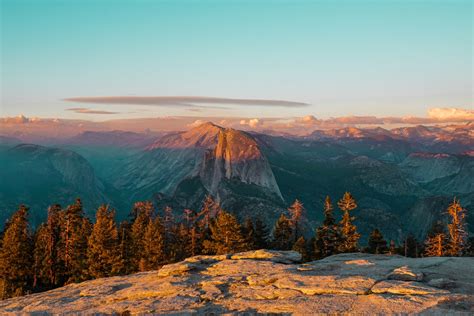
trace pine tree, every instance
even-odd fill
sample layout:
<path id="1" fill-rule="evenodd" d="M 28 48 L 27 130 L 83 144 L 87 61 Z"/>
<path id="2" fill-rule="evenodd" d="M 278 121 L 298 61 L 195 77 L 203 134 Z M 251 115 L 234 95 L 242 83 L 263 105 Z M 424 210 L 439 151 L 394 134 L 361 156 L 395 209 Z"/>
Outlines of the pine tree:
<path id="1" fill-rule="evenodd" d="M 123 261 L 120 256 L 119 241 L 118 232 L 114 218 L 115 216 L 115 211 L 110 209 L 107 205 L 103 205 L 98 208 L 96 215 L 96 221 L 93 226 L 92 233 L 88 241 L 88 249 L 87 253 L 88 259 L 88 273 L 93 278 L 97 278 L 106 277 L 119 274 L 123 267 Z"/>
<path id="2" fill-rule="evenodd" d="M 202 223 L 198 222 L 199 215 L 194 211 L 186 208 L 183 212 L 183 218 L 185 226 L 187 236 L 182 237 L 187 240 L 184 245 L 184 252 L 186 257 L 195 256 L 202 253 L 202 248 L 203 236 L 201 229 L 205 227 Z M 208 237 L 210 234 L 208 232 Z"/>
<path id="3" fill-rule="evenodd" d="M 439 222 L 434 223 L 427 235 L 424 245 L 425 245 L 424 254 L 426 256 L 436 256 L 440 257 L 445 255 L 446 250 L 446 246 L 447 240 L 445 231 L 444 226 L 442 222 L 438 221 Z"/>
<path id="4" fill-rule="evenodd" d="M 165 237 L 166 261 L 169 262 L 174 262 L 178 261 L 182 258 L 182 254 L 184 250 L 180 242 L 180 238 L 179 225 L 176 224 L 175 219 L 172 208 L 167 205 L 164 209 L 163 224 Z"/>
<path id="5" fill-rule="evenodd" d="M 315 252 L 319 258 L 321 258 L 336 254 L 338 252 L 340 237 L 339 229 L 334 218 L 333 213 L 333 208 L 330 197 L 328 195 L 325 200 L 324 207 L 324 214 L 325 218 L 323 222 L 322 226 L 317 228 L 315 248 Z"/>
<path id="6" fill-rule="evenodd" d="M 134 257 L 133 248 L 133 241 L 131 231 L 131 224 L 127 221 L 125 221 L 120 224 L 118 231 L 119 233 L 119 256 L 123 263 L 122 270 L 118 273 L 125 275 L 135 272 L 133 268 L 133 255 Z"/>
<path id="7" fill-rule="evenodd" d="M 59 276 L 64 269 L 62 267 L 58 258 L 58 253 L 61 235 L 60 218 L 61 206 L 57 204 L 48 207 L 48 216 L 47 221 L 38 228 L 35 235 L 34 252 L 34 271 L 35 269 L 33 287 L 39 287 L 49 289 L 60 285 L 59 281 Z"/>
<path id="8" fill-rule="evenodd" d="M 308 261 L 319 259 L 317 253 L 319 253 L 319 250 L 316 245 L 316 239 L 314 236 L 307 242 L 306 247 L 306 249 Z"/>
<path id="9" fill-rule="evenodd" d="M 45 289 L 49 288 L 49 278 L 48 278 L 46 258 L 47 254 L 47 249 L 49 240 L 48 236 L 47 225 L 43 222 L 38 228 L 34 234 L 33 240 L 34 240 L 33 256 L 34 266 L 34 274 L 32 287 L 37 290 L 38 289 Z"/>
<path id="10" fill-rule="evenodd" d="M 352 252 L 358 251 L 358 242 L 360 235 L 357 231 L 357 227 L 353 223 L 356 217 L 351 217 L 349 212 L 358 207 L 355 200 L 349 192 L 346 192 L 338 203 L 339 208 L 343 211 L 343 216 L 340 222 L 341 241 L 340 244 L 339 251 L 343 253 Z"/>
<path id="11" fill-rule="evenodd" d="M 425 250 L 424 252 L 425 256 L 430 257 L 435 256 L 440 257 L 444 255 L 445 253 L 445 245 L 446 237 L 444 234 L 440 233 L 435 235 L 427 238 L 425 242 Z"/>
<path id="12" fill-rule="evenodd" d="M 204 228 L 208 228 L 210 224 L 210 220 L 215 217 L 217 216 L 221 209 L 220 209 L 219 205 L 213 198 L 209 193 L 205 198 L 203 202 L 203 204 L 199 213 L 196 217 L 202 217 Z"/>
<path id="13" fill-rule="evenodd" d="M 371 233 L 369 237 L 368 244 L 367 252 L 369 253 L 376 254 L 383 254 L 387 252 L 388 251 L 387 244 L 387 243 L 382 234 L 378 229 L 374 229 Z"/>
<path id="14" fill-rule="evenodd" d="M 465 256 L 472 257 L 474 257 L 474 237 L 470 237 L 468 240 L 467 247 L 465 254 Z"/>
<path id="15" fill-rule="evenodd" d="M 165 239 L 164 232 L 164 228 L 159 217 L 157 217 L 153 220 L 148 222 L 145 231 L 143 239 L 143 256 L 141 256 L 139 266 L 139 270 L 142 271 L 155 270 L 162 266 L 166 259 Z"/>
<path id="16" fill-rule="evenodd" d="M 190 256 L 195 256 L 201 253 L 202 253 L 202 242 L 203 242 L 202 238 L 203 234 L 201 233 L 200 226 L 199 226 L 197 221 L 194 221 L 189 229 L 189 246 L 188 251 L 187 251 Z"/>
<path id="17" fill-rule="evenodd" d="M 144 237 L 146 229 L 148 225 L 152 220 L 155 212 L 154 207 L 152 203 L 148 201 L 144 202 L 139 202 L 135 203 L 132 211 L 133 221 L 131 227 L 132 257 L 130 261 L 132 265 L 131 270 L 134 271 L 138 271 L 140 262 L 145 254 L 144 251 Z"/>
<path id="18" fill-rule="evenodd" d="M 171 253 L 173 254 L 171 257 L 167 257 L 168 261 L 174 262 L 181 261 L 186 258 L 191 256 L 190 251 L 191 238 L 190 237 L 189 230 L 184 223 L 174 225 L 174 229 L 175 243 L 168 246 L 171 247 Z"/>
<path id="19" fill-rule="evenodd" d="M 81 200 L 77 199 L 75 203 L 67 207 L 65 211 L 61 212 L 61 242 L 59 255 L 64 266 L 64 276 L 63 276 L 65 283 L 78 282 L 85 280 L 87 277 L 87 243 L 91 230 L 91 224 L 89 220 L 84 217 L 83 209 Z"/>
<path id="20" fill-rule="evenodd" d="M 391 255 L 397 254 L 397 248 L 395 244 L 395 241 L 394 240 L 390 240 L 389 253 Z"/>
<path id="21" fill-rule="evenodd" d="M 273 233 L 273 247 L 278 250 L 290 250 L 292 246 L 292 240 L 293 232 L 291 222 L 284 214 L 281 214 L 275 225 Z"/>
<path id="22" fill-rule="evenodd" d="M 205 241 L 211 240 L 211 231 L 210 227 L 211 221 L 220 213 L 221 209 L 218 203 L 214 200 L 209 193 L 205 198 L 203 202 L 202 206 L 195 219 L 197 223 L 199 230 L 199 237 L 198 244 L 203 252 L 210 250 L 208 249 L 204 249 L 204 245 Z"/>
<path id="23" fill-rule="evenodd" d="M 302 256 L 302 261 L 304 262 L 308 261 L 308 255 L 306 241 L 304 237 L 302 236 L 300 237 L 299 237 L 297 241 L 293 244 L 292 249 L 293 250 L 299 252 Z"/>
<path id="24" fill-rule="evenodd" d="M 29 229 L 27 217 L 28 215 L 28 209 L 25 205 L 20 205 L 19 209 L 13 214 L 5 230 L 3 238 L 2 246 L 0 250 L 0 265 L 1 287 L 2 290 L 1 295 L 2 299 L 4 298 L 23 295 L 28 291 L 31 284 L 33 274 L 32 239 Z"/>
<path id="25" fill-rule="evenodd" d="M 220 211 L 216 218 L 210 222 L 210 227 L 211 235 L 209 240 L 205 240 L 203 245 L 205 253 L 212 254 L 218 254 L 234 253 L 244 251 L 246 248 L 246 241 L 242 233 L 241 226 L 235 216 L 225 211 Z"/>
<path id="26" fill-rule="evenodd" d="M 418 242 L 415 237 L 411 234 L 409 234 L 405 239 L 403 244 L 401 248 L 401 254 L 405 256 L 406 257 L 410 257 L 415 258 L 419 257 L 421 248 Z"/>
<path id="27" fill-rule="evenodd" d="M 254 244 L 255 249 L 264 249 L 268 247 L 269 241 L 269 232 L 267 227 L 265 223 L 258 217 L 255 221 L 255 231 L 254 238 L 255 246 Z"/>
<path id="28" fill-rule="evenodd" d="M 244 223 L 242 227 L 242 235 L 244 236 L 246 244 L 246 250 L 252 250 L 256 249 L 256 243 L 255 228 L 253 223 L 251 219 L 247 218 Z"/>
<path id="29" fill-rule="evenodd" d="M 450 222 L 448 225 L 449 236 L 449 240 L 446 253 L 450 256 L 461 256 L 466 247 L 467 236 L 466 221 L 466 211 L 455 197 L 453 201 L 450 205 L 447 210 L 450 217 Z"/>
<path id="30" fill-rule="evenodd" d="M 288 209 L 289 213 L 291 217 L 291 224 L 292 222 L 294 237 L 293 235 L 294 240 L 292 241 L 296 242 L 300 236 L 301 232 L 300 233 L 301 227 L 301 223 L 300 223 L 304 215 L 304 207 L 302 203 L 297 199 L 293 202 L 293 203 Z"/>

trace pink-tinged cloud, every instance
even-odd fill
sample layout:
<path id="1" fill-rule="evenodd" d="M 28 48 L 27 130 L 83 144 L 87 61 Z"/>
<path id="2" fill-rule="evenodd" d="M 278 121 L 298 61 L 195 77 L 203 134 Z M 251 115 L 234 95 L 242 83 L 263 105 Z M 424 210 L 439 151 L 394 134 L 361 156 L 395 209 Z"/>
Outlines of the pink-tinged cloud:
<path id="1" fill-rule="evenodd" d="M 67 111 L 71 111 L 80 114 L 119 114 L 120 112 L 107 111 L 103 110 L 98 110 L 87 108 L 69 108 L 65 110 Z"/>
<path id="2" fill-rule="evenodd" d="M 443 120 L 449 120 L 470 121 L 474 121 L 474 110 L 461 109 L 457 108 L 433 108 L 428 111 L 428 117 L 432 119 Z"/>
<path id="3" fill-rule="evenodd" d="M 255 129 L 261 126 L 263 126 L 263 121 L 262 119 L 255 118 L 251 119 L 246 120 L 244 119 L 239 121 L 240 125 L 247 126 L 248 126 L 251 128 Z"/>
<path id="4" fill-rule="evenodd" d="M 306 103 L 284 100 L 262 99 L 247 99 L 227 98 L 213 97 L 191 96 L 105 96 L 101 97 L 76 97 L 63 99 L 64 101 L 81 103 L 98 104 L 116 104 L 139 105 L 160 106 L 195 107 L 203 107 L 210 108 L 202 105 L 208 104 L 231 105 L 282 107 L 304 107 L 310 105 Z"/>

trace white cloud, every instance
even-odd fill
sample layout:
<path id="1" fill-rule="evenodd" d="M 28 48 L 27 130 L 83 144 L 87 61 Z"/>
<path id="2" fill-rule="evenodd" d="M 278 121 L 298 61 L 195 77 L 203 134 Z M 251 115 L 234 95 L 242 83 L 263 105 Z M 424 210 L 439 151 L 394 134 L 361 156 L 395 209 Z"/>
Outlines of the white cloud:
<path id="1" fill-rule="evenodd" d="M 445 121 L 453 120 L 458 121 L 465 121 L 474 120 L 474 110 L 470 110 L 457 108 L 433 108 L 428 111 L 428 117 L 433 119 Z"/>
<path id="2" fill-rule="evenodd" d="M 263 121 L 257 118 L 253 118 L 253 119 L 244 120 L 246 119 L 240 120 L 240 125 L 247 126 L 249 126 L 251 128 L 256 128 L 262 125 L 263 123 Z"/>

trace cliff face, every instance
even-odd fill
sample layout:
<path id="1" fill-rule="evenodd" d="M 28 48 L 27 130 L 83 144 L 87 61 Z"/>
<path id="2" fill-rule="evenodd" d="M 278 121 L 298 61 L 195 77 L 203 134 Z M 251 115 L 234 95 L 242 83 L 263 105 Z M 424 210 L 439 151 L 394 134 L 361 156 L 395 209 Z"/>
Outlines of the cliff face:
<path id="1" fill-rule="evenodd" d="M 108 201 L 104 193 L 105 189 L 103 183 L 97 178 L 93 169 L 86 159 L 73 151 L 30 144 L 22 144 L 9 149 L 0 156 L 0 200 L 0 206 L 4 211 L 0 216 L 2 222 L 22 203 L 31 206 L 32 224 L 36 225 L 45 218 L 46 214 L 45 210 L 53 203 L 59 203 L 64 206 L 73 202 L 76 197 L 81 197 L 87 212 L 92 215 L 97 206 Z"/>
<path id="2" fill-rule="evenodd" d="M 295 252 L 259 250 L 231 255 L 193 257 L 178 263 L 164 266 L 159 270 L 125 276 L 99 279 L 71 285 L 46 292 L 0 301 L 0 311 L 1 315 L 30 313 L 73 314 L 119 314 L 123 313 L 140 314 L 169 314 L 278 313 L 302 315 L 323 314 L 354 314 L 358 315 L 389 314 L 432 314 L 441 315 L 459 313 L 470 314 L 474 313 L 474 258 L 426 258 L 416 259 L 397 256 L 361 254 L 343 254 L 304 264 L 297 263 L 301 256 Z"/>
<path id="3" fill-rule="evenodd" d="M 150 196 L 159 192 L 172 195 L 183 181 L 197 177 L 208 192 L 219 197 L 221 184 L 227 180 L 235 180 L 240 183 L 254 185 L 281 198 L 281 194 L 268 162 L 251 136 L 243 132 L 231 129 L 225 129 L 210 123 L 206 123 L 188 131 L 165 136 L 148 147 L 139 158 L 131 162 L 124 172 L 122 177 L 117 181 L 116 186 L 127 190 L 144 192 Z"/>
<path id="4" fill-rule="evenodd" d="M 217 194 L 220 183 L 225 179 L 236 179 L 241 182 L 248 184 L 253 184 L 267 189 L 281 197 L 281 194 L 272 171 L 268 162 L 260 150 L 255 140 L 245 133 L 231 129 L 221 129 L 218 134 L 216 147 L 206 153 L 199 173 L 205 187 L 213 194 Z"/>

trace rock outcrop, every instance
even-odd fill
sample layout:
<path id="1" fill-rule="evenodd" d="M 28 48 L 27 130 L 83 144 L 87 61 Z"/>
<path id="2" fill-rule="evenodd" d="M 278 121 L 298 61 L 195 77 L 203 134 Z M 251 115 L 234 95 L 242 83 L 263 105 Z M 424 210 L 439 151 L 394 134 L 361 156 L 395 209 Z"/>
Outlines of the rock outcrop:
<path id="1" fill-rule="evenodd" d="M 0 314 L 50 313 L 57 314 L 100 313 L 162 314 L 223 313 L 269 313 L 307 315 L 320 313 L 367 314 L 386 314 L 417 313 L 442 315 L 449 314 L 474 314 L 474 258 L 430 258 L 414 259 L 397 256 L 358 254 L 343 254 L 304 264 L 297 263 L 302 257 L 297 253 L 260 250 L 231 255 L 191 257 L 182 262 L 163 266 L 160 270 L 125 276 L 100 279 L 70 285 L 50 291 L 7 300 L 0 302 Z"/>

